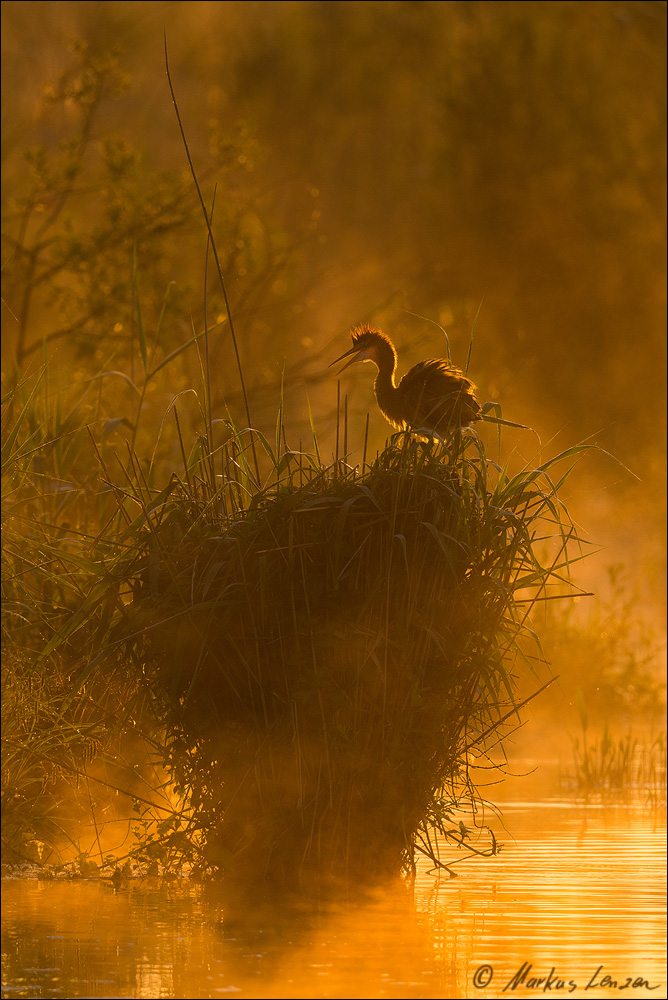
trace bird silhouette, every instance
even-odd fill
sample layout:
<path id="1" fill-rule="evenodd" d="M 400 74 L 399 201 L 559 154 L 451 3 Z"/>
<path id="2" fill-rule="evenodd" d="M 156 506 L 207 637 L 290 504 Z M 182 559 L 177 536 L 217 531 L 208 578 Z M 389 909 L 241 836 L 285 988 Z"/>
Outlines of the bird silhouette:
<path id="1" fill-rule="evenodd" d="M 374 385 L 375 396 L 380 410 L 391 425 L 398 429 L 424 429 L 442 436 L 457 427 L 464 427 L 481 418 L 481 407 L 475 396 L 475 385 L 463 372 L 444 359 L 427 359 L 414 366 L 396 384 L 397 353 L 391 340 L 379 330 L 365 324 L 352 329 L 353 347 L 331 364 L 335 364 L 353 354 L 341 371 L 353 363 L 369 361 L 375 364 L 378 370 Z"/>

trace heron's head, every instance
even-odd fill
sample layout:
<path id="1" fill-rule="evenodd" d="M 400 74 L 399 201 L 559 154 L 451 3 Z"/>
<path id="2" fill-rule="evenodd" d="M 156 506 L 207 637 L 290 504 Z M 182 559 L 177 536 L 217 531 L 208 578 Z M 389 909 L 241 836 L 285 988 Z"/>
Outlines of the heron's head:
<path id="1" fill-rule="evenodd" d="M 392 365 L 396 360 L 396 353 L 390 340 L 380 331 L 365 324 L 354 328 L 351 332 L 353 346 L 328 366 L 331 367 L 345 358 L 351 357 L 341 369 L 339 374 L 349 366 L 358 362 L 370 361 L 380 368 L 383 359 L 392 360 Z"/>

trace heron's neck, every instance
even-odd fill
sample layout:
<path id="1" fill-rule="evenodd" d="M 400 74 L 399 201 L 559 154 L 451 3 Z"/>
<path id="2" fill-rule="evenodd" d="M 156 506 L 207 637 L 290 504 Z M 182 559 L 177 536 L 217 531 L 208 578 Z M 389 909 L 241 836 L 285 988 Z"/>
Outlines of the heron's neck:
<path id="1" fill-rule="evenodd" d="M 397 356 L 395 351 L 391 344 L 387 343 L 382 343 L 375 359 L 378 370 L 375 381 L 375 386 L 376 392 L 391 392 L 396 389 L 396 384 L 395 380 L 397 367 Z"/>
<path id="2" fill-rule="evenodd" d="M 392 394 L 396 389 L 395 377 L 396 371 L 396 363 L 392 370 L 384 370 L 379 368 L 375 380 L 374 387 L 376 394 L 384 396 L 388 394 Z"/>

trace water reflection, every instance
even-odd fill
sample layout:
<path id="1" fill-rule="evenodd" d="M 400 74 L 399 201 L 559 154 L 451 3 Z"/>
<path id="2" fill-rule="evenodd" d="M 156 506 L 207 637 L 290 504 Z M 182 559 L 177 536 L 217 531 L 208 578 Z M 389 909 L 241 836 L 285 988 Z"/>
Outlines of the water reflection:
<path id="1" fill-rule="evenodd" d="M 499 834 L 507 845 L 497 858 L 466 862 L 456 880 L 419 871 L 413 891 L 400 884 L 364 897 L 275 899 L 229 899 L 213 887 L 148 880 L 122 885 L 118 891 L 105 882 L 4 881 L 3 952 L 3 995 L 9 997 L 216 997 L 227 994 L 248 997 L 500 997 L 504 986 L 517 982 L 506 992 L 527 996 L 545 992 L 537 978 L 552 975 L 552 991 L 575 997 L 618 996 L 627 976 L 632 979 L 626 993 L 646 995 L 649 989 L 632 981 L 639 978 L 658 988 L 652 995 L 665 995 L 665 832 L 640 811 L 588 808 L 556 802 L 505 804 L 504 821 L 513 836 Z M 617 981 L 617 988 L 604 981 L 606 975 Z"/>

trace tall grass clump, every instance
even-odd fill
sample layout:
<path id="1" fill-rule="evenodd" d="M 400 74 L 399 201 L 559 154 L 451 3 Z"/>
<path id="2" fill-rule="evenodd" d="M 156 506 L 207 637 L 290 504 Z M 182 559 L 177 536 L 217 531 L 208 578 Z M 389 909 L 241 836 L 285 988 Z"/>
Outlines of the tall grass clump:
<path id="1" fill-rule="evenodd" d="M 428 827 L 446 828 L 456 801 L 475 798 L 467 766 L 495 741 L 508 717 L 515 718 L 515 667 L 541 655 L 527 622 L 532 603 L 563 592 L 574 532 L 556 495 L 550 464 L 512 476 L 489 461 L 477 435 L 458 432 L 446 443 L 422 444 L 407 434 L 396 435 L 374 462 L 354 469 L 341 460 L 331 465 L 286 447 L 278 428 L 275 447 L 258 434 L 273 470 L 262 489 L 256 481 L 246 435 L 235 431 L 217 460 L 196 448 L 183 479 L 173 479 L 168 490 L 151 491 L 137 474 L 130 489 L 142 514 L 132 525 L 132 558 L 126 562 L 133 598 L 112 623 L 108 650 L 136 665 L 164 734 L 164 765 L 189 808 L 186 836 L 196 866 L 214 868 L 238 878 L 379 877 L 411 866 L 417 849 L 439 861 Z"/>
<path id="2" fill-rule="evenodd" d="M 634 803 L 654 811 L 664 808 L 666 803 L 666 739 L 665 732 L 649 736 L 646 731 L 637 737 L 630 728 L 624 733 L 615 733 L 615 726 L 606 721 L 599 739 L 589 733 L 589 719 L 581 690 L 576 694 L 580 714 L 581 734 L 572 739 L 572 770 L 565 769 L 561 777 L 561 784 L 564 789 L 587 798 L 599 798 L 605 801 Z"/>

